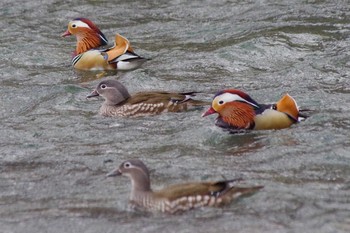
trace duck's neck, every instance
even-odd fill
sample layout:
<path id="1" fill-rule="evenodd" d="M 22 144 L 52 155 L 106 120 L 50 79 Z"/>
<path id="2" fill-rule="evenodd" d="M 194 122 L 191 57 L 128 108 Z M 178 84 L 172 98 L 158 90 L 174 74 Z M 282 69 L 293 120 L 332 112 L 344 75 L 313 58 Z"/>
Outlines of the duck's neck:
<path id="1" fill-rule="evenodd" d="M 254 119 L 256 114 L 254 108 L 251 106 L 245 103 L 236 102 L 227 108 L 221 115 L 222 120 L 231 126 L 238 129 L 248 129 L 252 127 L 254 127 Z"/>
<path id="2" fill-rule="evenodd" d="M 118 92 L 116 89 L 107 94 L 104 104 L 108 106 L 122 106 L 130 97 L 130 95 L 126 89 L 120 89 Z"/>
<path id="3" fill-rule="evenodd" d="M 137 199 L 139 193 L 141 195 L 145 193 L 152 192 L 151 188 L 150 181 L 149 177 L 142 173 L 136 173 L 138 174 L 133 174 L 131 178 L 131 186 L 132 184 L 131 193 L 130 199 Z"/>
<path id="4" fill-rule="evenodd" d="M 87 51 L 91 49 L 97 48 L 101 46 L 106 45 L 106 42 L 100 38 L 99 34 L 93 31 L 86 31 L 77 35 L 77 44 L 75 54 L 78 55 Z"/>

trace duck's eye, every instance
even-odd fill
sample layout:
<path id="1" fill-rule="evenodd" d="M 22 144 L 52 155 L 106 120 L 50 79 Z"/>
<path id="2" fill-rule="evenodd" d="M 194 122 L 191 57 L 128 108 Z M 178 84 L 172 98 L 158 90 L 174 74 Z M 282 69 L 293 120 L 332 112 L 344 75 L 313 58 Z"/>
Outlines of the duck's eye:
<path id="1" fill-rule="evenodd" d="M 218 102 L 220 105 L 224 104 L 224 102 L 225 101 L 221 100 Z"/>
<path id="2" fill-rule="evenodd" d="M 76 28 L 78 26 L 76 24 L 72 24 L 72 28 Z"/>
<path id="3" fill-rule="evenodd" d="M 103 83 L 100 87 L 102 88 L 100 89 L 105 89 L 107 86 L 104 84 Z"/>
<path id="4" fill-rule="evenodd" d="M 272 106 L 271 108 L 274 110 L 277 110 L 277 105 L 275 104 L 273 105 Z"/>
<path id="5" fill-rule="evenodd" d="M 124 164 L 125 169 L 126 168 L 128 168 L 132 165 L 131 164 L 127 162 L 127 163 Z"/>

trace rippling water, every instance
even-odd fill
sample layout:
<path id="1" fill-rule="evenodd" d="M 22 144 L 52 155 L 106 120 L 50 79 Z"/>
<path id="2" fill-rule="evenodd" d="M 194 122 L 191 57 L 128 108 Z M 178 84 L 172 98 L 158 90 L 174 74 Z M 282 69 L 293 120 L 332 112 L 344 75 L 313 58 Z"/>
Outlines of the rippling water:
<path id="1" fill-rule="evenodd" d="M 2 0 L 0 11 L 1 40 L 0 87 L 1 160 L 0 175 L 0 232 L 266 232 L 350 232 L 350 132 L 350 80 L 350 46 L 350 4 L 346 1 L 103 1 L 16 1 Z M 86 100 L 85 97 L 99 81 L 95 78 L 98 73 L 76 72 L 70 67 L 70 57 L 75 45 L 74 38 L 60 38 L 70 20 L 82 16 L 88 17 L 98 25 L 111 41 L 117 32 L 129 38 L 137 53 L 153 59 L 137 70 L 125 73 L 107 73 L 104 78 L 117 78 L 133 92 L 145 90 L 204 91 L 199 97 L 209 100 L 218 89 L 230 87 L 243 89 L 261 103 L 277 101 L 286 91 L 295 97 L 299 105 L 313 110 L 311 117 L 303 122 L 285 130 L 253 132 L 237 135 L 229 135 L 214 126 L 214 117 L 200 118 L 202 111 L 195 111 L 136 119 L 118 119 L 104 118 L 96 115 L 102 100 Z M 129 211 L 126 204 L 130 186 L 126 178 L 106 179 L 103 175 L 128 158 L 141 158 L 151 169 L 154 188 L 182 181 L 243 177 L 248 184 L 266 186 L 260 193 L 223 208 L 198 210 L 175 216 L 152 215 Z"/>

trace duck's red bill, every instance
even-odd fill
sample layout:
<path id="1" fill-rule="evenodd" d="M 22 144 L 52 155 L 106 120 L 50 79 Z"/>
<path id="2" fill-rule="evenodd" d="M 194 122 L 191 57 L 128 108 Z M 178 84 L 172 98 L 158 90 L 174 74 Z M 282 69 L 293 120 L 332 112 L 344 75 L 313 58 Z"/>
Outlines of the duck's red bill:
<path id="1" fill-rule="evenodd" d="M 206 112 L 202 114 L 202 118 L 203 117 L 216 113 L 217 113 L 211 106 Z"/>
<path id="2" fill-rule="evenodd" d="M 61 36 L 62 37 L 70 36 L 71 34 L 68 30 L 64 32 Z"/>

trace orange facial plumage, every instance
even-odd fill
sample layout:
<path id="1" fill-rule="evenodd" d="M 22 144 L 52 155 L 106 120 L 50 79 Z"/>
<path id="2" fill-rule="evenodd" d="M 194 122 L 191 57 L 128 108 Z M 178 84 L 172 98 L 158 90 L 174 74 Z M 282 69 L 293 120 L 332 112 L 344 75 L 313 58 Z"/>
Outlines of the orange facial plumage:
<path id="1" fill-rule="evenodd" d="M 62 37 L 73 35 L 75 35 L 77 39 L 77 44 L 76 48 L 75 55 L 78 55 L 87 51 L 91 49 L 97 48 L 101 46 L 106 45 L 108 42 L 104 34 L 99 30 L 95 24 L 94 24 L 89 20 L 85 18 L 78 18 L 69 22 L 67 31 L 61 35 L 64 36 Z"/>
<path id="2" fill-rule="evenodd" d="M 81 30 L 78 37 L 81 38 L 81 39 L 77 41 L 76 51 L 76 55 L 83 53 L 91 49 L 96 48 L 100 46 L 102 46 L 100 37 L 98 37 L 93 31 L 83 28 L 85 29 L 81 29 Z"/>

